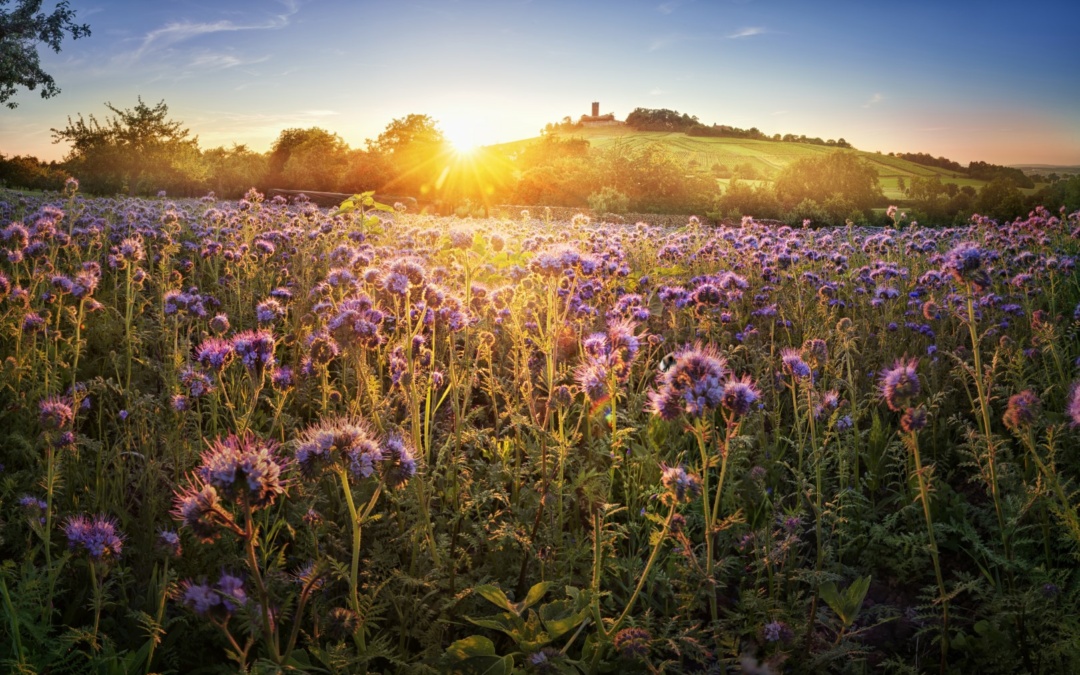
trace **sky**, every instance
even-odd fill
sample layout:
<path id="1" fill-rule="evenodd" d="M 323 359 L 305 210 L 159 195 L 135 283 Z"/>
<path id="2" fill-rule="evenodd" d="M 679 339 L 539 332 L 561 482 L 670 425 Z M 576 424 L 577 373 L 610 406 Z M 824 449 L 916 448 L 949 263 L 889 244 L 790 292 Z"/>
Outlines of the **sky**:
<path id="1" fill-rule="evenodd" d="M 1080 51 L 1075 48 L 1080 6 L 1076 1 L 876 0 L 398 0 L 384 1 L 278 0 L 71 0 L 78 21 L 90 24 L 92 36 L 63 43 L 60 54 L 44 48 L 41 63 L 63 91 L 50 99 L 22 90 L 15 110 L 0 109 L 0 154 L 62 160 L 68 146 L 53 143 L 50 129 L 67 127 L 69 117 L 108 117 L 107 102 L 121 109 L 165 101 L 171 119 L 182 121 L 204 149 L 238 143 L 266 152 L 283 129 L 319 127 L 339 134 L 351 147 L 362 147 L 393 120 L 413 113 L 430 115 L 449 139 L 460 145 L 506 142 L 536 136 L 545 124 L 589 113 L 592 101 L 621 120 L 636 107 L 673 109 L 707 123 L 846 140 L 862 151 L 924 152 L 965 163 L 1080 165 Z"/>

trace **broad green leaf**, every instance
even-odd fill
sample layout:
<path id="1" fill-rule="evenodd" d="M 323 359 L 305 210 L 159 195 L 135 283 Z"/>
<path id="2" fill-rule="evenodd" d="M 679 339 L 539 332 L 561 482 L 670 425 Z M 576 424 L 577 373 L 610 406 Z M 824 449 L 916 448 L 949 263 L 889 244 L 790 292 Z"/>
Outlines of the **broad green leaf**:
<path id="1" fill-rule="evenodd" d="M 519 616 L 509 612 L 485 618 L 475 619 L 466 616 L 465 619 L 477 626 L 503 632 L 515 639 L 519 639 L 521 633 L 524 628 L 524 623 Z"/>
<path id="2" fill-rule="evenodd" d="M 489 638 L 478 635 L 474 635 L 456 641 L 449 646 L 446 653 L 453 658 L 460 661 L 476 656 L 496 656 L 494 644 Z"/>
<path id="3" fill-rule="evenodd" d="M 518 604 L 518 613 L 535 604 L 543 597 L 554 583 L 552 582 L 540 582 L 530 588 L 523 602 Z"/>
<path id="4" fill-rule="evenodd" d="M 488 584 L 478 586 L 473 590 L 479 594 L 490 602 L 503 609 L 516 612 L 513 604 L 499 587 Z"/>

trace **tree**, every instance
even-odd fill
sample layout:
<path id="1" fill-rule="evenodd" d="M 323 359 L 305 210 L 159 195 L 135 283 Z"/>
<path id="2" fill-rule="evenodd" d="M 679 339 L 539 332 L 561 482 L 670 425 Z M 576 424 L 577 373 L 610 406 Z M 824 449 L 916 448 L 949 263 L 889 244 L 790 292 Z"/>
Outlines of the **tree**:
<path id="1" fill-rule="evenodd" d="M 265 182 L 268 162 L 266 155 L 252 151 L 242 144 L 233 144 L 232 148 L 218 147 L 207 150 L 202 153 L 203 160 L 207 167 L 209 176 L 208 181 L 209 186 L 219 198 L 238 199 L 250 188 L 261 185 Z"/>
<path id="2" fill-rule="evenodd" d="M 865 212 L 883 200 L 877 172 L 874 168 L 852 153 L 844 151 L 835 151 L 824 156 L 803 158 L 790 164 L 781 171 L 774 184 L 776 194 L 786 211 L 808 199 L 823 203 L 831 197 L 840 197 L 848 201 L 854 209 Z"/>
<path id="3" fill-rule="evenodd" d="M 272 187 L 313 190 L 335 191 L 348 163 L 349 148 L 338 135 L 317 127 L 306 129 L 295 128 L 283 130 L 272 147 L 269 159 L 269 180 L 273 183 Z"/>
<path id="4" fill-rule="evenodd" d="M 152 194 L 160 190 L 170 190 L 190 194 L 202 188 L 206 173 L 196 138 L 189 137 L 190 132 L 182 126 L 182 122 L 168 119 L 168 108 L 163 100 L 151 108 L 140 99 L 134 109 L 120 109 L 109 103 L 105 105 L 114 115 L 106 118 L 103 125 L 91 114 L 88 121 L 79 114 L 77 122 L 68 117 L 68 125 L 64 130 L 52 129 L 54 143 L 65 141 L 72 144 L 66 159 L 67 166 L 81 181 L 87 191 L 103 193 L 125 191 L 129 194 Z"/>
<path id="5" fill-rule="evenodd" d="M 393 167 L 393 178 L 386 188 L 391 191 L 409 194 L 433 196 L 439 185 L 439 177 L 447 170 L 450 157 L 449 147 L 435 120 L 427 115 L 410 114 L 403 118 L 394 119 L 375 141 L 368 140 L 369 149 L 387 156 Z"/>
<path id="6" fill-rule="evenodd" d="M 10 11 L 0 10 L 0 101 L 13 110 L 18 104 L 11 100 L 20 86 L 32 91 L 41 85 L 41 98 L 49 98 L 59 93 L 60 89 L 53 78 L 41 69 L 38 51 L 38 43 L 43 43 L 58 53 L 66 33 L 74 39 L 91 35 L 88 25 L 74 23 L 75 11 L 70 9 L 67 0 L 59 2 L 51 14 L 41 13 L 42 0 L 17 0 L 15 8 Z M 9 0 L 0 0 L 0 7 L 7 4 Z"/>

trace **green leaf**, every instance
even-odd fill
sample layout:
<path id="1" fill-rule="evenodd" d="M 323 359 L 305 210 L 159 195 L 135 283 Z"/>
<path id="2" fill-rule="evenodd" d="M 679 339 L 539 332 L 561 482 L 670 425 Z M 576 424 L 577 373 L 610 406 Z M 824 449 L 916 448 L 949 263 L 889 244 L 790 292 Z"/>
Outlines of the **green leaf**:
<path id="1" fill-rule="evenodd" d="M 456 641 L 448 647 L 446 653 L 452 658 L 459 661 L 478 656 L 496 656 L 494 644 L 489 638 L 478 635 L 474 635 Z"/>
<path id="2" fill-rule="evenodd" d="M 539 616 L 547 633 L 553 641 L 577 627 L 588 615 L 589 609 L 585 607 L 574 613 L 570 601 L 564 600 L 546 604 L 540 607 Z"/>
<path id="3" fill-rule="evenodd" d="M 519 634 L 524 628 L 524 623 L 518 615 L 508 612 L 498 615 L 485 618 L 475 619 L 468 617 L 463 617 L 469 622 L 481 627 L 499 631 L 505 633 L 516 640 L 521 639 Z"/>
<path id="4" fill-rule="evenodd" d="M 478 586 L 473 590 L 479 594 L 490 602 L 503 609 L 519 614 L 521 613 L 516 611 L 513 604 L 499 587 L 488 584 Z"/>
<path id="5" fill-rule="evenodd" d="M 517 612 L 518 614 L 540 601 L 554 583 L 552 582 L 540 582 L 530 588 L 523 602 L 517 605 L 518 609 Z"/>

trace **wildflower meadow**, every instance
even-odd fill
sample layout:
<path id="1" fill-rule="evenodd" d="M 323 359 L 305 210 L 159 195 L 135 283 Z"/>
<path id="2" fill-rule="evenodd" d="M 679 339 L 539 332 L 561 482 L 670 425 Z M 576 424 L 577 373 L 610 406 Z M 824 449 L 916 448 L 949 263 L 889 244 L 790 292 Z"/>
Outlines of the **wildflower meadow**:
<path id="1" fill-rule="evenodd" d="M 553 220 L 525 212 L 489 219 L 440 218 L 380 204 L 364 193 L 333 210 L 252 191 L 239 201 L 83 197 L 71 179 L 63 194 L 0 193 L 0 671 L 14 673 L 972 673 L 1074 673 L 1080 670 L 1080 281 L 1080 214 L 1039 209 L 1010 223 L 977 216 L 962 228 L 917 225 L 892 209 L 893 227 L 802 228 L 752 220 L 713 226 L 691 217 L 682 227 Z"/>

